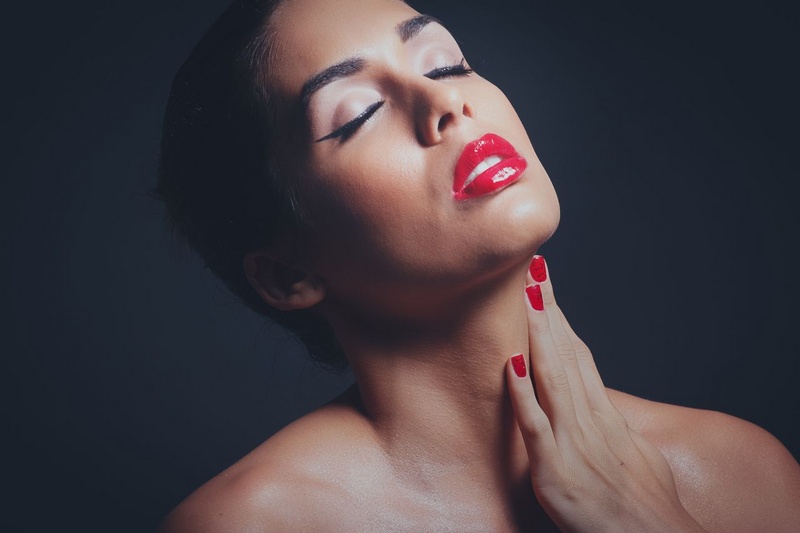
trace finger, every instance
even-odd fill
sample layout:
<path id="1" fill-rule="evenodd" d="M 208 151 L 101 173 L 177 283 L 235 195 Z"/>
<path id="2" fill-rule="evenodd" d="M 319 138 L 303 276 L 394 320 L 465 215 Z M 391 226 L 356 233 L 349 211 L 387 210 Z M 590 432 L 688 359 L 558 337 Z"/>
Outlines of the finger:
<path id="1" fill-rule="evenodd" d="M 560 458 L 550 421 L 535 397 L 527 362 L 524 354 L 517 354 L 508 360 L 506 366 L 507 381 L 513 410 L 525 444 L 531 466 L 532 475 L 541 475 L 544 468 L 550 468 L 559 464 Z"/>
<path id="2" fill-rule="evenodd" d="M 561 310 L 556 306 L 563 327 L 570 339 L 572 344 L 575 349 L 575 359 L 583 381 L 589 403 L 595 408 L 604 408 L 613 407 L 604 384 L 597 368 L 591 352 L 588 347 L 576 334 Z"/>
<path id="3" fill-rule="evenodd" d="M 542 255 L 534 255 L 528 270 L 528 285 L 544 282 L 548 278 L 547 265 Z"/>
<path id="4" fill-rule="evenodd" d="M 541 407 L 550 419 L 557 439 L 565 435 L 573 435 L 579 431 L 571 387 L 569 378 L 555 346 L 548 316 L 543 307 L 540 285 L 537 284 L 526 288 L 531 371 Z"/>
<path id="5" fill-rule="evenodd" d="M 584 342 L 576 335 L 563 313 L 556 304 L 553 308 L 557 311 L 562 325 L 575 348 L 575 357 L 585 391 L 588 404 L 591 406 L 591 410 L 586 412 L 592 413 L 593 427 L 603 427 L 606 440 L 618 456 L 624 461 L 630 462 L 633 442 L 628 433 L 629 426 L 623 415 L 611 401 L 594 362 L 591 352 Z"/>
<path id="6" fill-rule="evenodd" d="M 588 396 L 576 358 L 577 351 L 572 339 L 574 335 L 570 335 L 564 326 L 563 315 L 555 300 L 553 285 L 545 259 L 537 254 L 533 260 L 529 269 L 529 273 L 532 279 L 540 285 L 545 314 L 547 314 L 554 345 L 563 365 L 569 381 L 574 403 L 579 412 L 585 412 L 589 407 Z"/>

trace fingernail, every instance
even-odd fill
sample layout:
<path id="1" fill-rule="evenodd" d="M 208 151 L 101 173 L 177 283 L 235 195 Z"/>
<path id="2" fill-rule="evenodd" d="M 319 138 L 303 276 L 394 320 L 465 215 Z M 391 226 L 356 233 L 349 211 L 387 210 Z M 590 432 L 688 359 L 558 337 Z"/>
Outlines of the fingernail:
<path id="1" fill-rule="evenodd" d="M 526 377 L 527 371 L 524 356 L 523 354 L 517 354 L 511 358 L 513 368 L 517 377 L 522 378 Z"/>
<path id="2" fill-rule="evenodd" d="M 547 278 L 546 264 L 543 256 L 536 255 L 538 256 L 534 256 L 529 268 L 532 278 L 537 282 L 544 282 Z"/>
<path id="3" fill-rule="evenodd" d="M 544 307 L 541 291 L 540 285 L 533 285 L 531 286 L 527 286 L 525 290 L 530 303 L 534 310 L 543 311 Z"/>

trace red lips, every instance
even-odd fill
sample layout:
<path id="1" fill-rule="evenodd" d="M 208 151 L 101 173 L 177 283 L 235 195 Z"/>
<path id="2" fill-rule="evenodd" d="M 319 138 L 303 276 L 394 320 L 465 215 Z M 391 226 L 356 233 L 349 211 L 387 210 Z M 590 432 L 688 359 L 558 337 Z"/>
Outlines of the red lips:
<path id="1" fill-rule="evenodd" d="M 454 195 L 457 200 L 471 199 L 489 194 L 504 188 L 519 179 L 527 167 L 527 161 L 519 155 L 511 144 L 499 135 L 489 133 L 466 145 L 456 164 L 453 187 Z M 481 170 L 473 179 L 468 180 L 474 172 L 481 164 L 489 167 Z"/>

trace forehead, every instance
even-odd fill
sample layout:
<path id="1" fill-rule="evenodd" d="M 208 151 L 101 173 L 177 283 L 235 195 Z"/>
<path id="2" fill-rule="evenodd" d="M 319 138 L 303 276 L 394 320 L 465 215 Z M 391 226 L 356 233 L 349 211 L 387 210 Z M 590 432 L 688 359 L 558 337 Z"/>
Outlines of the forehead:
<path id="1" fill-rule="evenodd" d="M 399 45 L 399 38 L 395 29 L 399 23 L 420 14 L 401 0 L 284 0 L 270 19 L 270 26 L 272 46 L 269 79 L 272 89 L 285 96 L 296 96 L 305 82 L 312 76 L 327 67 L 353 56 L 370 57 L 388 45 Z"/>

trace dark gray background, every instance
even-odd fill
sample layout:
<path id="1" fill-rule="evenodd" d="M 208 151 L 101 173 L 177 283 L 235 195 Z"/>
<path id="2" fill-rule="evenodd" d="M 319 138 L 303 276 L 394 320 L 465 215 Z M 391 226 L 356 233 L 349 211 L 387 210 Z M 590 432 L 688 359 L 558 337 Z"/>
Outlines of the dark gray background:
<path id="1" fill-rule="evenodd" d="M 172 76 L 198 38 L 227 3 L 219 0 L 16 2 L 4 14 L 2 234 L 3 270 L 3 404 L 4 483 L 13 493 L 2 514 L 3 530 L 147 531 L 180 499 L 293 419 L 323 403 L 348 384 L 348 376 L 331 377 L 307 362 L 289 340 L 234 301 L 191 254 L 177 253 L 164 230 L 161 207 L 145 193 L 154 184 L 161 117 Z M 647 398 L 728 412 L 766 427 L 798 457 L 798 307 L 797 120 L 797 13 L 780 3 L 665 2 L 564 0 L 557 2 L 419 3 L 450 26 L 476 69 L 504 89 L 519 112 L 562 201 L 562 226 L 542 251 L 548 258 L 562 307 L 579 335 L 591 346 L 607 384 Z"/>

